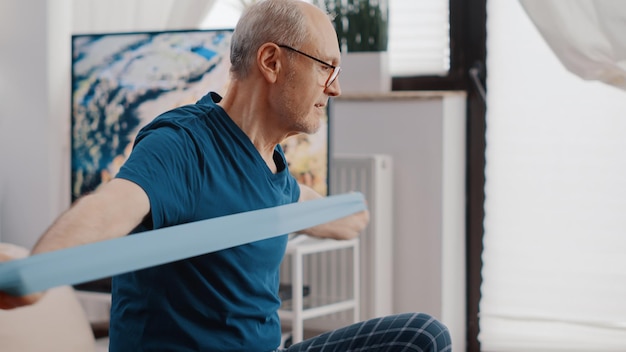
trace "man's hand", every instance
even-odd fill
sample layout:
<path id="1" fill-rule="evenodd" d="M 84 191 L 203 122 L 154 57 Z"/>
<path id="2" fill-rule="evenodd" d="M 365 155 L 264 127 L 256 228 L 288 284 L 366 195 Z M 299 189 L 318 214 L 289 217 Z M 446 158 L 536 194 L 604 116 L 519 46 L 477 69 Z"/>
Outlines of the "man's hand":
<path id="1" fill-rule="evenodd" d="M 31 294 L 24 296 L 13 296 L 1 291 L 0 292 L 0 309 L 6 310 L 31 305 L 36 303 L 42 298 L 44 293 L 42 292 Z M 9 254 L 7 251 L 2 251 L 2 248 L 0 248 L 0 262 L 4 262 L 18 258 L 17 256 Z"/>
<path id="2" fill-rule="evenodd" d="M 350 240 L 357 237 L 369 222 L 370 216 L 369 211 L 363 209 L 363 211 L 350 215 L 346 217 L 312 227 L 302 231 L 304 233 L 310 236 L 325 238 L 332 238 L 338 240 Z"/>
<path id="3" fill-rule="evenodd" d="M 6 293 L 0 291 L 0 309 L 7 310 L 31 305 L 37 302 L 43 297 L 43 293 L 37 293 L 31 294 L 24 296 L 12 296 Z"/>
<path id="4" fill-rule="evenodd" d="M 369 210 L 365 210 L 349 216 L 313 227 L 300 231 L 301 232 L 310 236 L 322 238 L 330 238 L 340 240 L 347 240 L 355 238 L 362 232 L 369 222 Z"/>
<path id="5" fill-rule="evenodd" d="M 298 232 L 311 236 L 321 238 L 329 238 L 341 240 L 346 240 L 356 238 L 367 225 L 369 222 L 370 217 L 368 209 L 346 217 L 300 231 Z M 323 197 L 311 188 L 300 184 L 300 202 L 305 201 L 322 198 Z"/>

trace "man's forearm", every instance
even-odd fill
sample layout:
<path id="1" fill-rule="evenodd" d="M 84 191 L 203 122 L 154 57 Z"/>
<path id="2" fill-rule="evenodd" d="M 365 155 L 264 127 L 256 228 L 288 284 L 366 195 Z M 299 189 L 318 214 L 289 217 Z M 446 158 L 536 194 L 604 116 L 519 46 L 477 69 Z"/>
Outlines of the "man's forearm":
<path id="1" fill-rule="evenodd" d="M 58 218 L 43 235 L 31 251 L 32 254 L 40 253 L 124 236 L 134 229 L 143 219 L 149 211 L 149 202 L 144 192 L 136 185 L 124 180 L 113 180 L 99 191 L 81 198 L 69 209 Z"/>
<path id="2" fill-rule="evenodd" d="M 105 234 L 103 230 L 105 230 L 103 215 L 95 213 L 97 208 L 97 199 L 92 195 L 78 200 L 76 204 L 64 213 L 50 226 L 32 249 L 31 254 L 46 252 L 66 248 L 107 239 L 112 233 Z"/>

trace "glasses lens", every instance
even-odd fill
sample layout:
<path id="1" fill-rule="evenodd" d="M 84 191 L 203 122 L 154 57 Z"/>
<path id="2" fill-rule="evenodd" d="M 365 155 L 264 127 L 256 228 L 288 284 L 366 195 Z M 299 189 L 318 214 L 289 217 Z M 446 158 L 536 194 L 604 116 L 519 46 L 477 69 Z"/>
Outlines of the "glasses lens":
<path id="1" fill-rule="evenodd" d="M 335 67 L 331 73 L 331 74 L 326 85 L 327 88 L 331 86 L 337 78 L 341 70 L 341 68 L 339 67 Z"/>

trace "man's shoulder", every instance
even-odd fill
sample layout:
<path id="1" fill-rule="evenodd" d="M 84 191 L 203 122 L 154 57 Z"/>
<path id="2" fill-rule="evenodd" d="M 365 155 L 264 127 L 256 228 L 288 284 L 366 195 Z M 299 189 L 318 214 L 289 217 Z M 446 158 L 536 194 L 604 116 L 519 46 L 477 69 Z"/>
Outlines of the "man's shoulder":
<path id="1" fill-rule="evenodd" d="M 215 92 L 211 91 L 205 95 L 197 101 L 195 105 L 210 108 L 214 108 L 222 99 L 221 95 Z"/>

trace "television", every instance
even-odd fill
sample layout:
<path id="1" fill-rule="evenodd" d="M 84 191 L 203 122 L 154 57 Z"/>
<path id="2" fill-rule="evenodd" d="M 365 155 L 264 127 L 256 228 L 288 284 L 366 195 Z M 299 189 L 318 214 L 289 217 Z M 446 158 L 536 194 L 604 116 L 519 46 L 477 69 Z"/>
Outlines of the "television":
<path id="1" fill-rule="evenodd" d="M 72 77 L 71 108 L 71 198 L 72 202 L 113 178 L 131 152 L 134 139 L 140 128 L 160 114 L 175 107 L 196 102 L 210 90 L 223 94 L 227 89 L 230 65 L 229 52 L 233 29 L 214 29 L 210 30 L 185 30 L 149 32 L 90 34 L 72 35 L 72 50 L 71 73 Z M 328 114 L 322 121 L 320 130 L 313 135 L 294 135 L 282 143 L 291 173 L 302 183 L 310 186 L 323 195 L 328 195 L 329 152 Z"/>

